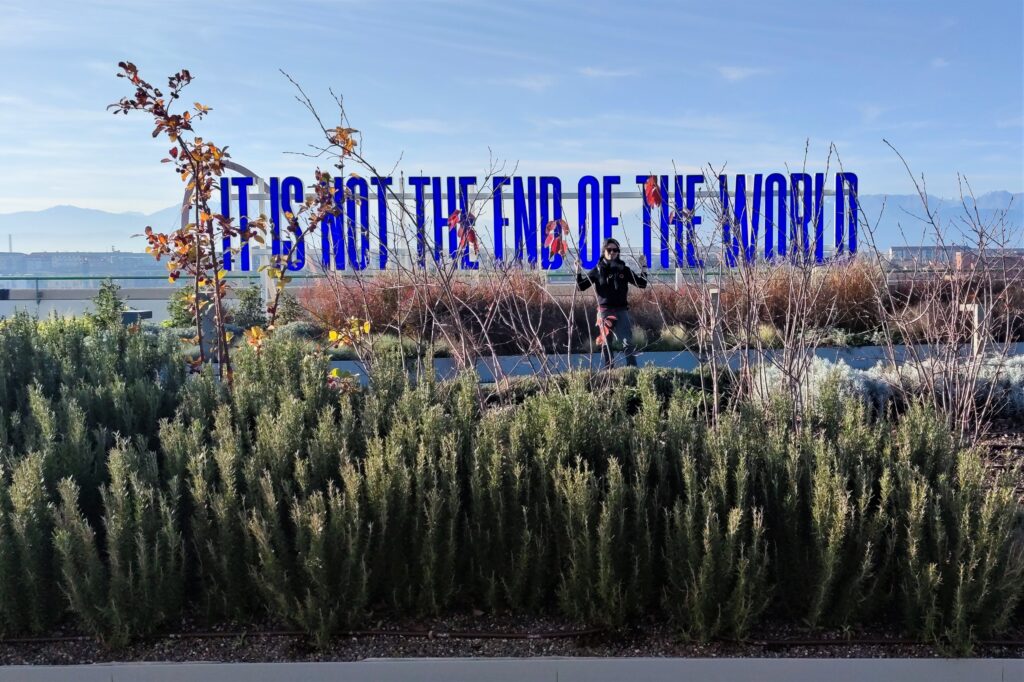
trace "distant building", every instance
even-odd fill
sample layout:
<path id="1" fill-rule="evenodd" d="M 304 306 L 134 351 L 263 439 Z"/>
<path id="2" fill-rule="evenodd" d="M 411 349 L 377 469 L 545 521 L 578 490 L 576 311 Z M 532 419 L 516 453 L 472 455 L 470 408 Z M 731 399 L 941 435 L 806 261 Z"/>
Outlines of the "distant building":
<path id="1" fill-rule="evenodd" d="M 156 261 L 150 254 L 123 252 L 36 252 L 32 253 L 0 253 L 0 277 L 23 276 L 37 278 L 102 277 L 111 276 L 121 278 L 136 276 L 144 278 L 165 278 L 167 274 L 165 263 Z M 63 282 L 55 279 L 39 284 L 43 288 L 80 287 L 83 283 L 72 281 Z M 35 285 L 27 280 L 20 280 L 21 284 L 10 283 L 14 286 Z"/>
<path id="2" fill-rule="evenodd" d="M 907 270 L 915 268 L 943 270 L 947 269 L 964 270 L 972 270 L 982 268 L 991 273 L 995 273 L 1010 279 L 1018 279 L 1024 276 L 1024 248 L 989 248 L 981 251 L 973 247 L 958 245 L 930 246 L 910 246 L 892 247 L 889 251 L 889 264 L 891 268 Z"/>
<path id="3" fill-rule="evenodd" d="M 970 246 L 952 245 L 895 246 L 889 249 L 888 256 L 890 263 L 894 265 L 926 265 L 930 263 L 939 263 L 948 264 L 954 261 L 957 253 L 970 253 L 974 251 Z"/>
<path id="4" fill-rule="evenodd" d="M 0 254 L 0 275 L 16 275 L 23 274 L 26 262 L 26 254 L 9 252 L 4 252 Z"/>
<path id="5" fill-rule="evenodd" d="M 1024 276 L 1024 249 L 992 249 L 982 253 L 977 251 L 967 252 L 957 252 L 954 266 L 958 270 L 969 270 L 982 269 L 986 271 L 1003 275 L 1008 279 L 1018 280 Z"/>

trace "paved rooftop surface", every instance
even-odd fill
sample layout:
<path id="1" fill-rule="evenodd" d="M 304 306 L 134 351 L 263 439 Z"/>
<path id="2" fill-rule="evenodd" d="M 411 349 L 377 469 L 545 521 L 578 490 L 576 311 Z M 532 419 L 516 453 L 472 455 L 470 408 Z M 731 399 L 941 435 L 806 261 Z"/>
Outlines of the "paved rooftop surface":
<path id="1" fill-rule="evenodd" d="M 551 658 L 547 659 L 394 659 L 339 663 L 261 663 L 241 664 L 200 663 L 182 664 L 143 663 L 72 666 L 15 666 L 0 668 L 0 681 L 41 682 L 72 680 L 79 682 L 158 682 L 182 680 L 206 680 L 258 682 L 283 681 L 317 682 L 322 680 L 390 682 L 395 681 L 440 682 L 486 681 L 491 682 L 596 682 L 611 681 L 646 682 L 692 680 L 704 682 L 758 682 L 818 680 L 840 682 L 857 680 L 907 682 L 923 681 L 1024 682 L 1024 659 L 759 659 Z"/>

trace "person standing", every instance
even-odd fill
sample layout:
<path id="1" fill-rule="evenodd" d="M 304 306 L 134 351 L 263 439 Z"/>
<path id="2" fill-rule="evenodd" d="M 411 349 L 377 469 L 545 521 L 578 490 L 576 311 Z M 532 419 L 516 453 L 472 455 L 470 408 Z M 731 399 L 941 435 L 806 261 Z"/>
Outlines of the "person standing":
<path id="1" fill-rule="evenodd" d="M 632 339 L 632 322 L 629 314 L 628 289 L 630 285 L 642 289 L 648 287 L 646 268 L 642 263 L 640 274 L 634 272 L 620 257 L 621 248 L 617 240 L 610 238 L 603 243 L 602 255 L 596 267 L 585 273 L 581 272 L 577 261 L 576 281 L 579 291 L 585 291 L 594 285 L 598 303 L 597 324 L 599 331 L 598 344 L 602 346 L 602 353 L 606 367 L 611 367 L 613 359 L 611 344 L 612 336 L 622 343 L 627 366 L 636 366 L 635 349 Z"/>

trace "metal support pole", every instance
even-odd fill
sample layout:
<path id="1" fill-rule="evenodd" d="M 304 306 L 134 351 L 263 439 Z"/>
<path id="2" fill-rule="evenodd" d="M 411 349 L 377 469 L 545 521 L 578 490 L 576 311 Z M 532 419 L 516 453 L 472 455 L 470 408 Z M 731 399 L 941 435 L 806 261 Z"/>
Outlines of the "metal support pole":
<path id="1" fill-rule="evenodd" d="M 201 306 L 198 317 L 202 333 L 202 353 L 208 362 L 219 362 L 219 357 L 215 319 L 215 306 L 211 295 L 207 293 L 201 293 L 196 306 Z"/>

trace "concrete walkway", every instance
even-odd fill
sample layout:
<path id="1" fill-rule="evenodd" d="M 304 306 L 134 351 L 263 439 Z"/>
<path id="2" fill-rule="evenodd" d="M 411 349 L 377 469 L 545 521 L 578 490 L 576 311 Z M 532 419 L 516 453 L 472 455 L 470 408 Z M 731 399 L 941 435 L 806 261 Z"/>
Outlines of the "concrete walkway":
<path id="1" fill-rule="evenodd" d="M 476 370 L 482 382 L 493 382 L 496 375 L 510 377 L 561 373 L 569 369 L 600 369 L 603 364 L 602 355 L 577 353 L 570 356 L 551 354 L 542 359 L 534 356 L 512 355 L 477 360 Z M 832 363 L 842 362 L 854 369 L 866 370 L 880 363 L 887 364 L 889 360 L 888 349 L 878 346 L 857 347 L 820 347 L 815 350 L 815 356 Z M 688 351 L 646 351 L 638 354 L 637 359 L 640 366 L 652 365 L 656 367 L 693 371 L 703 364 L 698 354 Z M 912 347 L 898 345 L 893 348 L 895 364 L 904 364 L 908 358 L 924 358 L 934 354 L 927 345 L 919 345 Z M 332 369 L 359 375 L 362 383 L 367 383 L 365 368 L 355 360 L 335 360 L 330 363 Z M 438 379 L 449 379 L 457 376 L 455 361 L 449 358 L 436 358 L 433 363 Z M 1012 343 L 1005 348 L 1007 357 L 1024 356 L 1024 343 Z M 741 352 L 729 351 L 725 358 L 734 370 L 741 366 Z M 778 350 L 764 350 L 764 359 L 769 361 L 782 353 Z M 754 351 L 748 351 L 748 359 L 755 364 L 761 360 Z M 615 366 L 622 366 L 625 360 L 621 353 L 616 353 Z M 966 346 L 962 350 L 965 359 L 970 351 Z"/>
<path id="2" fill-rule="evenodd" d="M 806 681 L 841 682 L 866 680 L 870 682 L 939 682 L 967 680 L 971 682 L 1024 682 L 1024 659 L 692 659 L 638 658 L 633 659 L 561 658 L 528 659 L 383 659 L 346 663 L 227 664 L 213 663 L 170 664 L 162 663 L 135 663 L 76 666 L 14 666 L 0 668 L 0 681 L 47 682 L 62 680 L 81 682 L 158 682 L 212 680 L 227 682 L 317 682 L 321 681 L 370 682 L 411 681 L 420 682 L 605 682 L 654 682 L 658 681 L 743 682 Z"/>

